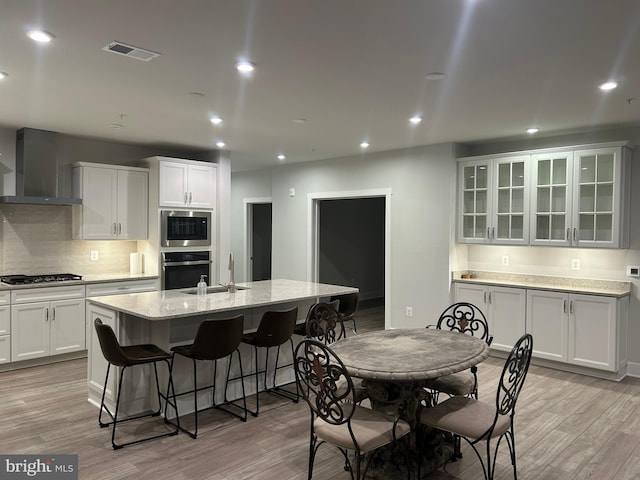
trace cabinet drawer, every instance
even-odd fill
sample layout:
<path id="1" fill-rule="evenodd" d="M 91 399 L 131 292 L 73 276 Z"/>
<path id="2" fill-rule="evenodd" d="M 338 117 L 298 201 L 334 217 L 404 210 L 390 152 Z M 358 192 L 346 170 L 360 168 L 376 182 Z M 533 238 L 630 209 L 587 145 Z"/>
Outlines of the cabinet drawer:
<path id="1" fill-rule="evenodd" d="M 11 292 L 8 290 L 4 291 L 0 291 L 0 305 L 6 305 L 10 304 L 11 296 Z"/>
<path id="2" fill-rule="evenodd" d="M 86 296 L 88 297 L 112 295 L 118 294 L 154 291 L 158 289 L 158 279 L 143 279 L 145 280 L 122 281 L 91 284 L 87 285 L 86 290 Z"/>
<path id="3" fill-rule="evenodd" d="M 65 285 L 67 286 L 62 286 L 38 288 L 17 289 L 11 291 L 11 304 L 57 300 L 61 300 L 84 297 L 85 293 L 85 285 Z"/>

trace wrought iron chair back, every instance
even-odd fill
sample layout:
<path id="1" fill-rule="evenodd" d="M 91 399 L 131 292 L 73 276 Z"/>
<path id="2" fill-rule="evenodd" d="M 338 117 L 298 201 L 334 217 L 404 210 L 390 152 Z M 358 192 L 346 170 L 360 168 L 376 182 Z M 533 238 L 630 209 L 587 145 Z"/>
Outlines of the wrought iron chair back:
<path id="1" fill-rule="evenodd" d="M 514 346 L 506 360 L 499 382 L 496 397 L 496 406 L 497 414 L 513 416 L 518 396 L 521 390 L 528 372 L 532 354 L 533 344 L 533 339 L 531 334 L 524 334 Z"/>
<path id="2" fill-rule="evenodd" d="M 320 302 L 313 305 L 308 312 L 306 320 L 306 334 L 308 338 L 314 338 L 326 345 L 331 344 L 340 339 L 346 337 L 344 325 L 340 315 L 333 304 Z"/>
<path id="3" fill-rule="evenodd" d="M 440 316 L 436 325 L 437 329 L 449 329 L 447 330 L 468 334 L 483 340 L 490 346 L 494 338 L 489 331 L 488 323 L 485 316 L 481 310 L 473 304 L 466 302 L 458 302 L 447 307 Z"/>

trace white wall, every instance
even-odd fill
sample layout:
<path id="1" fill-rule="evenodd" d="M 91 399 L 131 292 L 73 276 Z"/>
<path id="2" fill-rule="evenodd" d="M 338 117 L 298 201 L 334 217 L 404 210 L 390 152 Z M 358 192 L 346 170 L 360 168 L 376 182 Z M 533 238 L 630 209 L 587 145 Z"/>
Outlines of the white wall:
<path id="1" fill-rule="evenodd" d="M 273 206 L 273 278 L 307 280 L 307 250 L 311 242 L 307 236 L 308 194 L 380 189 L 391 189 L 390 284 L 388 327 L 422 327 L 431 322 L 450 301 L 449 290 L 449 233 L 453 227 L 451 211 L 455 196 L 455 157 L 453 144 L 441 144 L 432 146 L 400 150 L 317 162 L 286 165 L 259 172 L 240 172 L 232 174 L 232 237 L 237 261 L 237 273 L 244 270 L 242 203 L 244 198 L 272 196 Z M 405 306 L 413 306 L 414 317 L 405 317 Z M 289 188 L 295 188 L 295 197 L 289 197 Z M 240 261 L 243 269 L 238 269 Z"/>

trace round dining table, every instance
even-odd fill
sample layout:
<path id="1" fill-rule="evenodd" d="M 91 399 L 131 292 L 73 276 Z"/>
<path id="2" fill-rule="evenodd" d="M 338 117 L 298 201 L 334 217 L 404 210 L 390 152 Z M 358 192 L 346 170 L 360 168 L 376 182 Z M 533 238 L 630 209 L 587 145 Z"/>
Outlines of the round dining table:
<path id="1" fill-rule="evenodd" d="M 406 467 L 416 472 L 416 462 L 422 462 L 422 470 L 425 474 L 441 466 L 453 452 L 453 445 L 443 445 L 442 436 L 432 432 L 430 438 L 423 439 L 421 451 L 418 451 L 416 436 L 419 427 L 417 416 L 421 404 L 428 407 L 432 399 L 423 386 L 425 381 L 463 371 L 485 360 L 489 354 L 489 346 L 483 340 L 463 333 L 430 328 L 378 330 L 342 339 L 332 344 L 331 348 L 344 364 L 350 375 L 363 379 L 372 407 L 392 413 L 399 405 L 403 406 L 401 415 L 412 427 L 413 433 L 410 448 L 412 466 L 407 467 L 403 462 L 404 456 L 392 449 L 378 456 L 378 461 L 372 463 L 367 478 L 384 479 L 406 478 Z"/>

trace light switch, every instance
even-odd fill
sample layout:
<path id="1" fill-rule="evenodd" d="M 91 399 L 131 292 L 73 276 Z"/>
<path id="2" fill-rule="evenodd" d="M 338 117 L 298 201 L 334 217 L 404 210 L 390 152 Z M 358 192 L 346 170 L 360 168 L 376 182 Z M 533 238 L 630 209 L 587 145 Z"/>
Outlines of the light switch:
<path id="1" fill-rule="evenodd" d="M 96 250 L 91 250 L 90 253 L 90 259 L 93 261 L 97 261 L 99 258 L 99 252 Z"/>
<path id="2" fill-rule="evenodd" d="M 290 197 L 294 197 L 295 195 L 295 188 L 291 187 L 290 189 L 289 187 L 289 195 Z"/>

